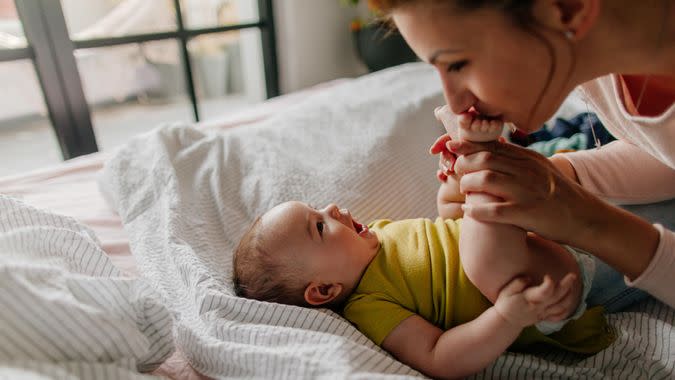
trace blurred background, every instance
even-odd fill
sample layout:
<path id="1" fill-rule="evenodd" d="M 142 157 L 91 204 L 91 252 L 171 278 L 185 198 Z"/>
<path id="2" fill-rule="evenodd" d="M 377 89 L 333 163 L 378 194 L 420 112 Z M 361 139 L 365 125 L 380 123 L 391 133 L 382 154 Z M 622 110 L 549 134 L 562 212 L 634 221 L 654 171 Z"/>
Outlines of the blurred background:
<path id="1" fill-rule="evenodd" d="M 395 41 L 394 52 L 379 55 L 371 51 L 368 41 L 391 42 L 392 38 L 378 34 L 379 26 L 371 27 L 373 16 L 364 2 L 337 0 L 0 0 L 0 161 L 0 176 L 18 174 L 82 155 L 114 148 L 134 135 L 151 129 L 164 122 L 213 120 L 274 97 L 338 78 L 350 78 L 414 59 L 409 50 L 401 50 L 401 41 Z"/>

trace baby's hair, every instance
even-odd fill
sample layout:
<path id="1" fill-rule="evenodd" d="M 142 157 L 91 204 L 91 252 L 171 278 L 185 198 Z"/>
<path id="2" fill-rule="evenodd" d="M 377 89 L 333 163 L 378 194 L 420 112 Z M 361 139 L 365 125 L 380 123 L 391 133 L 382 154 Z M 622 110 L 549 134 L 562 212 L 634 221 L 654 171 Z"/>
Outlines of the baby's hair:
<path id="1" fill-rule="evenodd" d="M 262 217 L 258 217 L 243 236 L 234 254 L 233 267 L 233 278 L 235 294 L 240 297 L 300 306 L 311 307 L 304 299 L 304 293 L 306 285 L 301 282 L 302 274 L 301 269 L 296 261 L 289 257 L 285 257 L 279 252 L 266 244 L 263 227 L 261 221 Z"/>

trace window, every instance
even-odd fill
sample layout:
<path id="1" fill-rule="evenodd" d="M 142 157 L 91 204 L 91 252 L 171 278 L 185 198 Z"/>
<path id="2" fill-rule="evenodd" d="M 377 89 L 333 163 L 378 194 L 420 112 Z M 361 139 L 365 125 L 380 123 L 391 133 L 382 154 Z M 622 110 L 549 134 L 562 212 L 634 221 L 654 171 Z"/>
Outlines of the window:
<path id="1" fill-rule="evenodd" d="M 133 135 L 153 128 L 163 121 L 199 121 L 260 100 L 278 95 L 277 74 L 271 0 L 0 0 L 0 80 L 6 83 L 2 103 L 11 105 L 0 110 L 0 159 L 4 162 L 26 162 L 0 172 L 3 176 L 58 161 L 59 154 L 66 159 L 117 146 Z"/>

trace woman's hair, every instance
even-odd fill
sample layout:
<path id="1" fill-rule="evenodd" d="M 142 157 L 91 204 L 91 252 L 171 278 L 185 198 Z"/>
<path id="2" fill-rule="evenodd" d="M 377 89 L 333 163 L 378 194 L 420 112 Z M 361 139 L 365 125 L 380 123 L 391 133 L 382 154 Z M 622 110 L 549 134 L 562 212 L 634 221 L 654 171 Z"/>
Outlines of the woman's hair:
<path id="1" fill-rule="evenodd" d="M 384 18 L 389 18 L 391 12 L 398 8 L 410 5 L 415 5 L 427 3 L 430 4 L 444 4 L 452 6 L 461 11 L 468 11 L 475 10 L 486 7 L 502 10 L 521 26 L 525 26 L 532 22 L 531 10 L 535 0 L 368 0 L 370 7 L 378 12 L 378 14 Z"/>
<path id="2" fill-rule="evenodd" d="M 304 299 L 305 284 L 301 282 L 301 273 L 295 261 L 268 247 L 265 240 L 264 231 L 261 221 L 261 217 L 258 217 L 243 236 L 235 252 L 233 262 L 233 275 L 234 291 L 237 296 L 264 301 L 303 306 L 311 306 Z"/>

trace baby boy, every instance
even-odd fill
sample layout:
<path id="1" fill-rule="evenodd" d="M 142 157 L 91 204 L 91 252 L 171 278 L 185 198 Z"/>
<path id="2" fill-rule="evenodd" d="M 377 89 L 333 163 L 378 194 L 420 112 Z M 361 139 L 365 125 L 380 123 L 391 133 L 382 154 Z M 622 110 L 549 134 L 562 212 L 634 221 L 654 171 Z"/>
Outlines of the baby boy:
<path id="1" fill-rule="evenodd" d="M 510 280 L 493 294 L 483 293 L 468 277 L 460 261 L 459 242 L 462 220 L 420 219 L 395 221 L 379 220 L 367 226 L 355 220 L 347 210 L 331 205 L 320 210 L 301 202 L 288 202 L 277 206 L 258 218 L 242 239 L 234 257 L 234 282 L 237 295 L 260 300 L 311 307 L 329 307 L 338 311 L 368 337 L 405 363 L 432 377 L 461 377 L 479 371 L 491 363 L 507 348 L 524 349 L 543 343 L 582 353 L 595 353 L 608 346 L 613 338 L 599 309 L 584 310 L 582 278 L 586 276 L 569 250 L 533 236 L 527 238 L 526 256 L 532 256 L 523 268 L 503 264 L 510 251 L 494 252 L 494 262 L 485 262 L 483 273 L 477 272 L 477 276 L 488 276 L 510 270 Z M 577 316 L 559 331 L 546 336 L 530 326 L 553 315 L 560 318 L 559 301 L 570 293 L 576 296 L 576 310 L 565 310 L 563 317 Z M 537 256 L 546 256 L 549 260 L 537 260 Z"/>
<path id="2" fill-rule="evenodd" d="M 234 282 L 236 295 L 261 300 L 310 307 L 329 307 L 338 311 L 368 337 L 403 362 L 432 377 L 453 378 L 469 375 L 486 367 L 506 349 L 531 349 L 543 343 L 579 353 L 595 353 L 611 344 L 613 337 L 599 308 L 586 310 L 585 298 L 590 288 L 594 262 L 584 253 L 538 237 L 514 226 L 483 223 L 469 218 L 459 219 L 459 203 L 491 201 L 487 194 L 459 194 L 457 182 L 453 177 L 441 184 L 438 200 L 439 219 L 417 219 L 396 221 L 378 220 L 366 226 L 355 220 L 349 211 L 332 204 L 320 210 L 301 202 L 287 202 L 275 207 L 256 220 L 241 240 L 234 257 Z M 454 137 L 474 141 L 488 141 L 496 138 L 502 130 L 499 121 L 483 119 L 469 113 L 462 117 Z M 443 122 L 443 108 L 437 110 L 437 117 Z"/>

